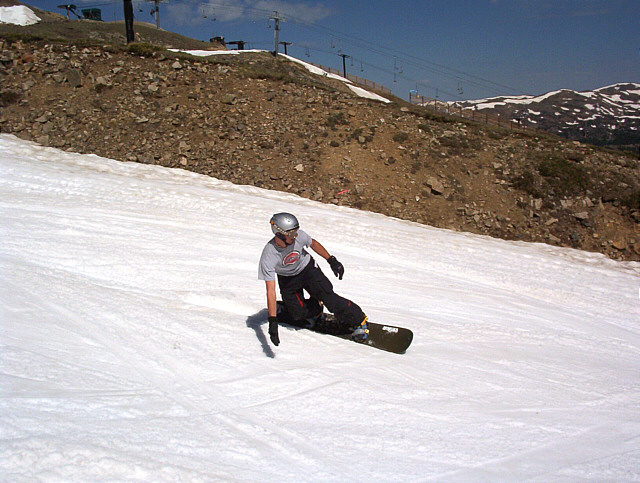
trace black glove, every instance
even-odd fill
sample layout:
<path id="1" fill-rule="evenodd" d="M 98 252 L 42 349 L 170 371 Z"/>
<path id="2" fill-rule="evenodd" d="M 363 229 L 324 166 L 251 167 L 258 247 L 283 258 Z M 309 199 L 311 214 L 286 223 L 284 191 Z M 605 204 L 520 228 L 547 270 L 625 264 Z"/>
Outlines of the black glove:
<path id="1" fill-rule="evenodd" d="M 268 332 L 271 340 L 274 345 L 278 346 L 280 342 L 278 332 L 278 320 L 277 316 L 269 316 L 268 319 L 269 323 L 269 327 Z"/>
<path id="2" fill-rule="evenodd" d="M 344 274 L 344 266 L 334 257 L 336 256 L 330 256 L 327 260 L 332 270 L 336 277 L 338 277 L 341 281 Z"/>

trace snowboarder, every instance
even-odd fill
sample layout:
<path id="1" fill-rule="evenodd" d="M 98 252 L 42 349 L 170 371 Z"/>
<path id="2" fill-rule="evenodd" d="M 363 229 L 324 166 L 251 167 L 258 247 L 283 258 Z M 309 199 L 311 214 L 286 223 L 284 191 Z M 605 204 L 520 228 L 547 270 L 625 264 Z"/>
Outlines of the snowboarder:
<path id="1" fill-rule="evenodd" d="M 322 316 L 323 304 L 335 315 L 337 323 L 346 325 L 353 330 L 352 336 L 354 340 L 361 342 L 368 337 L 367 318 L 359 306 L 353 302 L 336 294 L 331 283 L 305 248 L 309 247 L 322 258 L 326 259 L 335 275 L 341 280 L 344 274 L 344 266 L 317 241 L 299 228 L 299 223 L 296 217 L 289 213 L 278 213 L 273 215 L 270 221 L 272 231 L 275 235 L 264 247 L 260 260 L 258 278 L 265 281 L 267 301 L 270 338 L 274 345 L 279 345 L 277 304 L 276 295 L 276 275 L 283 302 L 293 321 L 308 321 L 307 325 L 312 325 Z M 305 298 L 303 290 L 309 294 L 310 298 Z"/>

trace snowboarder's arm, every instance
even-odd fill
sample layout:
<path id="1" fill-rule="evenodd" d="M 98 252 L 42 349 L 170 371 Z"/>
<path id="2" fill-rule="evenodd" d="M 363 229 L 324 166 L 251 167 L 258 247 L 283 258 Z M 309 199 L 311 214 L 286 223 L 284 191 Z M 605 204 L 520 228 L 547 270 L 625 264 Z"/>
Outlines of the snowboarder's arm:
<path id="1" fill-rule="evenodd" d="M 310 248 L 314 250 L 317 254 L 324 258 L 328 261 L 331 268 L 335 275 L 341 280 L 344 274 L 344 267 L 335 257 L 330 255 L 326 249 L 316 240 L 312 238 L 312 242 Z"/>
<path id="2" fill-rule="evenodd" d="M 275 290 L 276 282 L 274 281 L 265 281 L 266 286 L 266 290 L 267 302 L 268 313 L 270 317 L 275 317 L 277 313 L 276 296 L 276 288 Z"/>
<path id="3" fill-rule="evenodd" d="M 330 259 L 330 255 L 326 249 L 317 240 L 313 239 L 312 240 L 312 244 L 311 242 L 310 248 L 315 251 L 315 252 L 326 260 Z"/>

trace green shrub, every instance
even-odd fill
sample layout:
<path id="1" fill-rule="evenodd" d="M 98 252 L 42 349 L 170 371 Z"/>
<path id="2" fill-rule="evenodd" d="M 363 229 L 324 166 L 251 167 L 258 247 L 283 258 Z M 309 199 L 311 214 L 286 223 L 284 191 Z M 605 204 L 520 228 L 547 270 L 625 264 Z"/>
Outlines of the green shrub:
<path id="1" fill-rule="evenodd" d="M 41 35 L 35 34 L 22 33 L 8 32 L 0 33 L 0 38 L 10 43 L 19 42 L 19 41 L 28 43 L 39 42 L 45 40 Z"/>
<path id="2" fill-rule="evenodd" d="M 11 104 L 17 103 L 20 98 L 20 94 L 18 92 L 10 91 L 0 91 L 0 107 L 5 107 Z"/>
<path id="3" fill-rule="evenodd" d="M 565 195 L 575 195 L 580 193 L 587 189 L 589 182 L 588 175 L 586 169 L 581 165 L 560 157 L 554 157 L 540 163 L 538 167 L 538 171 L 554 189 Z"/>
<path id="4" fill-rule="evenodd" d="M 136 43 L 134 42 L 127 45 L 127 51 L 135 55 L 143 57 L 151 57 L 158 51 L 165 50 L 160 47 L 145 43 Z"/>
<path id="5" fill-rule="evenodd" d="M 337 125 L 348 125 L 349 123 L 345 116 L 344 112 L 337 112 L 330 115 L 326 121 L 326 125 L 330 127 L 331 129 L 335 129 Z"/>
<path id="6" fill-rule="evenodd" d="M 399 132 L 393 136 L 393 139 L 395 142 L 402 143 L 408 140 L 409 139 L 409 135 L 407 133 L 403 132 Z"/>
<path id="7" fill-rule="evenodd" d="M 542 197 L 541 192 L 536 183 L 536 175 L 530 171 L 526 171 L 513 179 L 512 184 L 514 188 L 518 189 L 527 193 L 537 198 Z"/>
<path id="8" fill-rule="evenodd" d="M 633 210 L 640 210 L 640 189 L 637 188 L 626 196 L 624 196 L 622 200 L 622 204 Z"/>

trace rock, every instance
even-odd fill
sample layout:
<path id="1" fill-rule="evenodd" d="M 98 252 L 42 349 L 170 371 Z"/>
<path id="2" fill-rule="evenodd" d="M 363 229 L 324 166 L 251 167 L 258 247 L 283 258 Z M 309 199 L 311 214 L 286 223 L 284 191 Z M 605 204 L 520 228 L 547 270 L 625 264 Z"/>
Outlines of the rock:
<path id="1" fill-rule="evenodd" d="M 426 182 L 427 186 L 431 189 L 432 193 L 436 194 L 437 195 L 441 195 L 444 191 L 444 185 L 437 178 L 433 177 L 429 177 Z"/>
<path id="2" fill-rule="evenodd" d="M 561 242 L 561 240 L 557 237 L 552 234 L 549 234 L 548 237 L 548 241 L 555 244 L 560 244 Z"/>
<path id="3" fill-rule="evenodd" d="M 589 218 L 589 213 L 587 212 L 579 212 L 573 214 L 574 217 L 579 220 L 588 220 Z"/>
<path id="4" fill-rule="evenodd" d="M 221 99 L 222 104 L 232 105 L 236 103 L 237 98 L 235 94 L 224 94 Z"/>
<path id="5" fill-rule="evenodd" d="M 179 70 L 183 68 L 179 61 L 175 61 L 171 66 L 174 70 Z"/>
<path id="6" fill-rule="evenodd" d="M 46 146 L 50 145 L 49 144 L 49 135 L 44 135 L 36 138 L 36 142 L 41 145 Z"/>
<path id="7" fill-rule="evenodd" d="M 611 242 L 611 245 L 616 249 L 622 251 L 626 250 L 628 246 L 626 242 L 623 238 L 617 238 Z"/>
<path id="8" fill-rule="evenodd" d="M 71 86 L 69 87 L 77 88 L 82 86 L 83 85 L 82 80 L 82 74 L 80 70 L 76 69 L 71 69 L 67 74 L 67 83 Z"/>
<path id="9" fill-rule="evenodd" d="M 302 163 L 296 165 L 294 169 L 299 172 L 303 172 L 304 171 L 304 167 Z"/>

